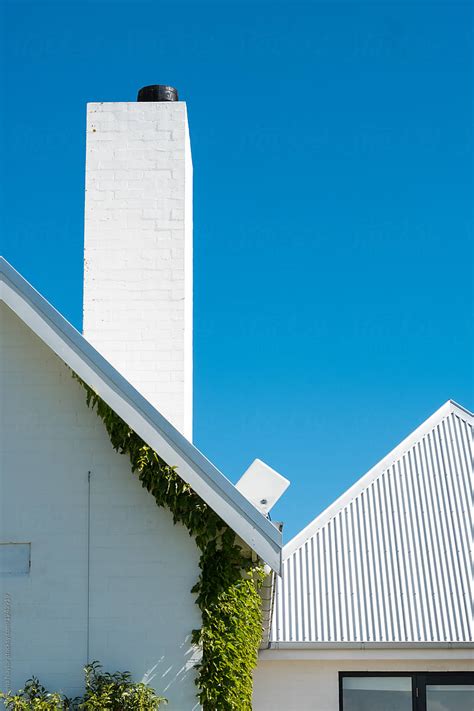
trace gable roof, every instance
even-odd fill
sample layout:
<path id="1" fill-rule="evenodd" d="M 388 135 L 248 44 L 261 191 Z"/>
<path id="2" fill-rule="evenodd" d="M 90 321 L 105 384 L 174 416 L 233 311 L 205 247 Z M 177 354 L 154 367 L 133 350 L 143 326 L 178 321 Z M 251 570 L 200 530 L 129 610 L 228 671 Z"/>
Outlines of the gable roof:
<path id="1" fill-rule="evenodd" d="M 471 645 L 473 641 L 472 590 L 469 554 L 472 538 L 472 499 L 471 495 L 473 415 L 452 401 L 448 401 L 290 542 L 284 547 L 282 580 L 278 580 L 271 638 L 273 647 L 400 645 Z"/>
<path id="2" fill-rule="evenodd" d="M 166 420 L 144 397 L 100 355 L 82 335 L 32 287 L 4 258 L 0 257 L 0 298 L 17 316 L 106 402 L 149 446 L 156 450 L 165 461 L 176 466 L 179 474 L 196 492 L 275 572 L 280 573 L 281 563 L 281 533 L 269 520 L 260 513 L 204 455 Z"/>

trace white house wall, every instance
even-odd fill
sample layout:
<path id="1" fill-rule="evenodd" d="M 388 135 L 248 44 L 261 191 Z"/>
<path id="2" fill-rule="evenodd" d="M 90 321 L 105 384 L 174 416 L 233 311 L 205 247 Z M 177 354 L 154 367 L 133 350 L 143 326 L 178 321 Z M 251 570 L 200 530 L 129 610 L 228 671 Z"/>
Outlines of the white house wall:
<path id="1" fill-rule="evenodd" d="M 114 452 L 101 422 L 85 405 L 85 394 L 68 369 L 4 304 L 0 304 L 0 396 L 1 408 L 0 451 L 0 543 L 31 543 L 31 572 L 0 575 L 0 688 L 18 688 L 34 673 L 47 687 L 75 694 L 82 688 L 82 667 L 87 660 L 99 659 L 109 671 L 130 669 L 135 679 L 146 678 L 170 700 L 169 709 L 196 709 L 191 629 L 200 626 L 200 614 L 190 590 L 198 576 L 198 550 L 183 525 L 173 525 L 171 515 L 159 507 L 133 476 L 126 458 Z"/>
<path id="2" fill-rule="evenodd" d="M 468 658 L 460 659 L 451 657 L 449 651 L 445 651 L 444 659 L 441 655 L 436 659 L 419 659 L 419 653 L 415 657 L 396 660 L 377 659 L 376 654 L 381 652 L 375 652 L 367 659 L 338 659 L 298 660 L 294 661 L 286 660 L 260 659 L 254 677 L 254 688 L 253 707 L 254 711 L 336 711 L 339 707 L 339 672 L 352 671 L 388 672 L 393 671 L 403 672 L 430 671 L 473 671 L 473 660 Z"/>
<path id="3" fill-rule="evenodd" d="M 281 531 L 246 499 L 228 479 L 167 420 L 121 375 L 19 274 L 0 255 L 0 297 L 28 327 L 91 387 L 95 390 L 112 409 L 139 434 L 148 445 L 160 452 L 163 458 L 176 464 L 179 475 L 192 486 L 196 493 L 278 574 L 281 570 Z"/>

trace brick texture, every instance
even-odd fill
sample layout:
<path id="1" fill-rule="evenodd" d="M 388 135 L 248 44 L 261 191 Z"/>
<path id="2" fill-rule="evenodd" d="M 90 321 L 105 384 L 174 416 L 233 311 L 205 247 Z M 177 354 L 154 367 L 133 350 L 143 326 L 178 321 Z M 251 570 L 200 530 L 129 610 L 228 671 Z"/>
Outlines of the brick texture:
<path id="1" fill-rule="evenodd" d="M 60 689 L 72 696 L 81 692 L 83 681 L 82 666 L 89 660 L 99 659 L 108 671 L 130 670 L 136 680 L 146 679 L 170 700 L 169 710 L 186 711 L 197 708 L 194 664 L 198 654 L 190 642 L 191 630 L 200 626 L 200 612 L 190 591 L 199 576 L 199 551 L 183 525 L 173 525 L 171 513 L 159 507 L 131 472 L 129 460 L 113 450 L 103 425 L 86 405 L 84 391 L 61 360 L 40 341 L 4 304 L 0 305 L 0 542 L 31 542 L 31 569 L 28 575 L 0 576 L 0 688 L 10 685 L 17 690 L 34 673 L 51 689 Z M 91 475 L 89 495 L 88 471 Z"/>
<path id="2" fill-rule="evenodd" d="M 87 130 L 84 297 L 84 335 L 143 395 L 190 440 L 192 436 L 192 166 L 186 108 L 183 102 L 163 103 L 94 103 L 88 105 Z"/>

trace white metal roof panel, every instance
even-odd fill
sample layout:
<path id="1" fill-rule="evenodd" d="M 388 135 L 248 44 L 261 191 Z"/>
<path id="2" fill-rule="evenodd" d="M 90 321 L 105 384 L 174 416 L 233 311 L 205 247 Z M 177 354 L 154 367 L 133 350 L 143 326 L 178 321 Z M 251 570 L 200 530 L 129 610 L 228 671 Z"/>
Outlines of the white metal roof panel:
<path id="1" fill-rule="evenodd" d="M 473 416 L 450 400 L 284 548 L 282 579 L 278 580 L 271 638 L 274 647 L 302 643 L 310 645 L 397 644 L 464 644 L 473 642 L 472 580 L 472 489 L 473 457 L 472 434 Z"/>

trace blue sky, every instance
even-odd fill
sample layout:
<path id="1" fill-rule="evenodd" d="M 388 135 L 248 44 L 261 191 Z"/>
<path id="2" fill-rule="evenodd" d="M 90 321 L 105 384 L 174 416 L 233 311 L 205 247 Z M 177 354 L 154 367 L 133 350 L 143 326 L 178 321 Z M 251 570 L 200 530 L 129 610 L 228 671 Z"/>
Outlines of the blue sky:
<path id="1" fill-rule="evenodd" d="M 284 522 L 287 541 L 449 397 L 474 409 L 472 319 L 472 5 L 451 2 L 171 3 L 149 2 L 5 3 L 1 4 L 2 192 L 0 252 L 76 326 L 81 327 L 85 129 L 85 102 L 134 100 L 139 87 L 153 82 L 176 85 L 189 108 L 195 177 L 195 443 L 234 481 L 257 455 L 293 481 L 273 515 Z"/>

